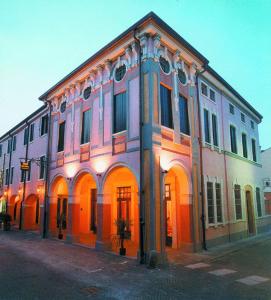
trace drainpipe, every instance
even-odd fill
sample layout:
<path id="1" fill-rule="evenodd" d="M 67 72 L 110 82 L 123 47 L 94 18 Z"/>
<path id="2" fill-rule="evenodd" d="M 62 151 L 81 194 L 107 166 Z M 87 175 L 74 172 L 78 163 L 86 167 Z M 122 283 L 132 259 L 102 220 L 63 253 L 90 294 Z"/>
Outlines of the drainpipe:
<path id="1" fill-rule="evenodd" d="M 22 230 L 22 226 L 23 208 L 23 204 L 25 199 L 26 181 L 26 176 L 27 174 L 24 170 L 24 176 L 23 189 L 23 193 L 22 200 L 20 204 L 20 215 L 19 226 L 19 230 Z M 27 164 L 28 160 L 28 150 L 29 146 L 30 130 L 30 125 L 27 120 L 26 124 L 28 129 L 27 141 L 26 146 L 25 161 Z"/>
<path id="2" fill-rule="evenodd" d="M 139 48 L 139 128 L 140 150 L 140 178 L 139 182 L 140 188 L 140 208 L 139 206 L 140 214 L 140 264 L 144 264 L 145 262 L 144 241 L 144 228 L 145 224 L 144 217 L 144 197 L 143 182 L 144 162 L 144 158 L 143 137 L 143 108 L 142 87 L 142 76 L 141 55 L 141 49 L 140 40 L 136 37 L 136 33 L 137 29 L 135 29 L 134 32 L 134 39 Z"/>
<path id="3" fill-rule="evenodd" d="M 43 227 L 43 231 L 42 238 L 46 238 L 47 236 L 47 221 L 48 216 L 47 215 L 48 207 L 49 181 L 49 174 L 51 151 L 50 152 L 51 146 L 51 123 L 52 107 L 51 102 L 47 100 L 46 102 L 49 107 L 49 114 L 48 123 L 47 146 L 47 150 L 45 162 L 46 170 L 45 175 L 45 179 L 44 198 L 44 210 Z"/>
<path id="4" fill-rule="evenodd" d="M 6 211 L 7 209 L 8 199 L 9 195 L 10 179 L 11 165 L 12 159 L 13 139 L 12 135 L 9 134 L 9 136 L 11 139 L 10 147 L 11 147 L 9 155 L 9 160 L 8 171 L 9 169 L 8 174 L 8 178 L 9 176 L 8 180 L 7 191 L 8 191 L 7 195 L 6 204 Z"/>
<path id="5" fill-rule="evenodd" d="M 202 71 L 196 73 L 196 83 L 195 81 L 197 92 L 198 112 L 199 131 L 200 159 L 200 167 L 201 187 L 201 193 L 200 191 L 201 197 L 201 212 L 202 232 L 202 249 L 207 250 L 206 240 L 206 236 L 205 215 L 205 192 L 204 185 L 203 164 L 202 143 L 202 138 L 201 113 L 199 95 L 199 84 L 198 79 L 199 75 L 201 75 L 206 71 L 207 65 L 204 65 Z"/>
<path id="6" fill-rule="evenodd" d="M 3 163 L 2 170 L 2 177 L 3 175 L 2 180 L 2 184 L 3 194 L 4 192 L 4 181 L 5 171 L 5 167 L 6 153 L 4 153 Z M 8 195 L 7 193 L 6 200 L 6 212 L 7 214 L 8 200 Z"/>

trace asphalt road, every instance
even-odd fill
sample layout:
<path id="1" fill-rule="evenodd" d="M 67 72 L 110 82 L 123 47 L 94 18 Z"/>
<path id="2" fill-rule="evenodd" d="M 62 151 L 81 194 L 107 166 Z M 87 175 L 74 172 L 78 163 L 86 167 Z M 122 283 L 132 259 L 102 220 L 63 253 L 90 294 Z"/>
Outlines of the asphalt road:
<path id="1" fill-rule="evenodd" d="M 111 254 L 97 251 L 52 240 L 43 240 L 34 234 L 17 232 L 0 232 L 0 299 L 127 299 L 209 299 L 247 299 L 256 300 L 260 299 L 271 300 L 271 237 L 256 241 L 225 255 L 222 250 L 219 254 L 189 256 L 161 269 L 147 269 L 146 266 L 138 265 L 136 261 Z"/>

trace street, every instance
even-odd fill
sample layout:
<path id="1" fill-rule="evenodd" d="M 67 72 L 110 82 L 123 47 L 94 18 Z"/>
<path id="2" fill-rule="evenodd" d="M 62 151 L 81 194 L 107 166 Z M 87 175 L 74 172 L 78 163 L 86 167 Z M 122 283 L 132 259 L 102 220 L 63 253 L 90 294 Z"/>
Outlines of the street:
<path id="1" fill-rule="evenodd" d="M 42 239 L 33 233 L 11 231 L 7 232 L 0 231 L 0 299 L 254 299 L 271 299 L 271 237 L 266 238 L 250 243 L 231 252 L 225 253 L 217 251 L 209 254 L 184 255 L 184 259 L 176 260 L 167 266 L 160 269 L 149 269 L 143 265 L 139 265 L 135 260 L 74 245 L 50 239 Z"/>

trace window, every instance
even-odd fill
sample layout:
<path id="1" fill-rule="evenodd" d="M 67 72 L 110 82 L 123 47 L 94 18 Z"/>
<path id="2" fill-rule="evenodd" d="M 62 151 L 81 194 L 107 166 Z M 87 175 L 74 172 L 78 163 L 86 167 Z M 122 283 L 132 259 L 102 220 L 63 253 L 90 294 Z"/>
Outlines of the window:
<path id="1" fill-rule="evenodd" d="M 186 74 L 183 69 L 179 68 L 178 71 L 178 78 L 180 82 L 184 85 L 187 83 L 187 79 Z"/>
<path id="2" fill-rule="evenodd" d="M 25 146 L 28 142 L 29 136 L 29 127 L 27 127 L 26 129 L 25 127 L 24 134 L 24 144 Z"/>
<path id="3" fill-rule="evenodd" d="M 256 197 L 257 209 L 257 213 L 258 217 L 262 217 L 262 214 L 261 201 L 260 188 L 258 187 L 256 187 Z"/>
<path id="4" fill-rule="evenodd" d="M 31 179 L 31 161 L 28 161 L 29 169 L 27 172 L 27 181 L 30 181 Z"/>
<path id="5" fill-rule="evenodd" d="M 241 189 L 240 185 L 235 184 L 234 187 L 235 206 L 235 210 L 236 220 L 238 220 L 242 219 L 242 211 L 241 194 Z"/>
<path id="6" fill-rule="evenodd" d="M 201 84 L 201 93 L 206 96 L 208 96 L 208 89 L 206 84 L 202 83 Z"/>
<path id="7" fill-rule="evenodd" d="M 190 133 L 189 123 L 188 106 L 188 102 L 184 97 L 180 96 L 179 97 L 179 104 L 180 122 L 180 129 L 181 133 L 183 133 L 189 135 Z"/>
<path id="8" fill-rule="evenodd" d="M 215 102 L 216 101 L 215 97 L 215 93 L 214 90 L 210 89 L 209 92 L 210 90 L 210 99 Z"/>
<path id="9" fill-rule="evenodd" d="M 230 128 L 230 134 L 231 148 L 231 152 L 235 153 L 236 155 L 237 153 L 237 148 L 236 133 L 236 129 L 235 127 L 231 125 Z"/>
<path id="10" fill-rule="evenodd" d="M 21 177 L 20 181 L 23 182 L 24 182 L 25 176 L 26 176 L 26 172 L 27 171 L 21 170 Z"/>
<path id="11" fill-rule="evenodd" d="M 1 143 L 0 145 L 0 157 L 2 157 L 2 151 L 3 151 L 2 147 L 3 147 Z"/>
<path id="12" fill-rule="evenodd" d="M 12 138 L 8 140 L 8 144 L 7 153 L 11 153 L 12 149 Z"/>
<path id="13" fill-rule="evenodd" d="M 12 150 L 15 151 L 16 151 L 16 136 L 13 136 L 12 146 Z"/>
<path id="14" fill-rule="evenodd" d="M 29 140 L 31 143 L 34 139 L 34 124 L 33 122 L 30 126 L 30 138 Z"/>
<path id="15" fill-rule="evenodd" d="M 219 183 L 215 183 L 216 197 L 216 209 L 217 219 L 217 223 L 222 223 L 223 221 L 222 209 L 222 205 L 221 188 L 221 184 Z"/>
<path id="16" fill-rule="evenodd" d="M 83 95 L 84 100 L 87 100 L 89 97 L 92 91 L 92 89 L 90 85 L 89 87 L 88 87 L 84 90 Z"/>
<path id="17" fill-rule="evenodd" d="M 247 137 L 245 133 L 242 133 L 242 143 L 243 153 L 243 157 L 247 158 L 248 157 L 247 150 Z"/>
<path id="18" fill-rule="evenodd" d="M 170 65 L 168 60 L 161 56 L 160 55 L 159 61 L 161 68 L 162 69 L 164 73 L 169 74 L 170 70 Z"/>
<path id="19" fill-rule="evenodd" d="M 41 136 L 45 134 L 47 134 L 48 130 L 48 115 L 44 115 L 46 116 L 42 116 L 41 121 L 41 127 L 40 134 Z"/>
<path id="20" fill-rule="evenodd" d="M 122 220 L 126 221 L 126 232 L 130 237 L 130 224 L 131 198 L 131 187 L 117 187 L 117 220 Z M 118 235 L 119 233 L 119 227 L 118 229 Z"/>
<path id="21" fill-rule="evenodd" d="M 250 124 L 251 122 L 251 128 L 254 129 L 255 127 L 254 122 L 251 120 Z"/>
<path id="22" fill-rule="evenodd" d="M 218 147 L 218 138 L 217 123 L 217 118 L 215 114 L 212 114 L 212 124 L 213 138 L 213 142 L 214 146 Z"/>
<path id="23" fill-rule="evenodd" d="M 11 167 L 10 181 L 10 184 L 13 184 L 13 179 L 14 171 L 14 167 Z"/>
<path id="24" fill-rule="evenodd" d="M 234 115 L 235 112 L 234 107 L 230 102 L 229 106 L 229 110 L 232 115 Z"/>
<path id="25" fill-rule="evenodd" d="M 60 112 L 63 113 L 66 111 L 66 103 L 67 105 L 66 101 L 63 101 L 60 106 Z"/>
<path id="26" fill-rule="evenodd" d="M 206 143 L 210 143 L 211 142 L 210 139 L 210 131 L 209 116 L 209 111 L 205 109 L 204 110 L 204 125 L 205 141 Z"/>
<path id="27" fill-rule="evenodd" d="M 241 114 L 241 120 L 244 124 L 245 122 L 245 116 L 242 112 Z"/>
<path id="28" fill-rule="evenodd" d="M 214 202 L 213 187 L 213 183 L 211 182 L 207 182 L 207 196 L 208 214 L 208 222 L 209 224 L 213 224 L 215 223 L 214 214 Z"/>
<path id="29" fill-rule="evenodd" d="M 45 172 L 46 162 L 46 158 L 47 157 L 43 156 L 41 157 L 40 158 L 40 164 L 39 175 L 39 179 L 44 179 L 45 177 Z"/>
<path id="30" fill-rule="evenodd" d="M 81 144 L 84 144 L 89 142 L 90 140 L 90 109 L 83 112 L 82 122 L 81 139 Z"/>
<path id="31" fill-rule="evenodd" d="M 113 118 L 114 124 L 113 133 L 117 133 L 123 131 L 127 129 L 127 124 L 126 118 L 127 120 L 126 101 L 126 93 L 121 93 L 114 96 L 114 104 L 113 111 L 114 115 Z"/>
<path id="32" fill-rule="evenodd" d="M 58 152 L 64 151 L 64 147 L 65 133 L 65 121 L 59 124 L 59 129 L 58 144 Z"/>
<path id="33" fill-rule="evenodd" d="M 6 169 L 5 176 L 5 185 L 9 185 L 9 169 Z"/>
<path id="34" fill-rule="evenodd" d="M 256 143 L 255 139 L 253 139 L 251 140 L 252 150 L 252 157 L 254 162 L 258 161 L 257 160 L 256 151 Z"/>
<path id="35" fill-rule="evenodd" d="M 173 128 L 172 109 L 171 96 L 171 91 L 162 85 L 160 85 L 160 96 L 161 114 L 161 124 L 166 127 L 174 129 Z"/>
<path id="36" fill-rule="evenodd" d="M 117 68 L 116 67 L 115 74 L 115 79 L 116 81 L 120 81 L 124 78 L 126 71 L 126 66 L 124 63 L 123 65 Z"/>

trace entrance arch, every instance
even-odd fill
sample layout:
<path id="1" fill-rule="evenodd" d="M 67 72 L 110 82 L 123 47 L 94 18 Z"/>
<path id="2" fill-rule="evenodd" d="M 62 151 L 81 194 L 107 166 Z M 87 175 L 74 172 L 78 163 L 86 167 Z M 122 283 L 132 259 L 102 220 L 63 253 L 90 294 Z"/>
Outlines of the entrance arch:
<path id="1" fill-rule="evenodd" d="M 19 225 L 20 219 L 20 214 L 21 200 L 19 196 L 17 195 L 12 195 L 9 200 L 8 208 L 8 212 L 10 215 L 14 224 Z"/>
<path id="2" fill-rule="evenodd" d="M 66 233 L 68 216 L 68 185 L 65 178 L 61 176 L 57 176 L 53 181 L 51 185 L 50 195 L 49 208 L 49 231 L 53 236 L 57 236 L 61 228 L 61 230 L 65 237 Z"/>
<path id="3" fill-rule="evenodd" d="M 93 176 L 88 172 L 81 172 L 77 177 L 75 181 L 74 188 L 74 200 L 72 211 L 72 234 L 77 237 L 79 243 L 85 244 L 90 246 L 95 247 L 96 242 L 97 222 L 97 185 L 95 180 Z"/>
<path id="4" fill-rule="evenodd" d="M 253 202 L 254 204 L 253 197 L 253 190 L 251 186 L 250 185 L 246 185 L 244 189 L 245 193 L 246 204 L 247 220 L 247 224 L 248 234 L 250 235 L 254 235 L 256 232 L 255 220 L 254 207 Z"/>
<path id="5" fill-rule="evenodd" d="M 37 195 L 33 194 L 32 194 L 28 196 L 24 202 L 23 210 L 24 212 L 24 216 L 23 220 L 24 224 L 23 226 L 25 230 L 39 230 L 40 213 L 39 198 Z"/>
<path id="6" fill-rule="evenodd" d="M 99 230 L 108 231 L 106 235 L 110 234 L 111 244 L 111 249 L 117 253 L 119 250 L 119 232 L 117 224 L 118 220 L 124 220 L 126 223 L 124 248 L 126 248 L 126 252 L 128 256 L 136 256 L 139 246 L 139 206 L 138 191 L 139 193 L 136 177 L 130 169 L 126 166 L 116 166 L 110 170 L 106 175 L 102 189 L 103 193 L 103 203 L 98 204 L 103 206 L 103 219 L 108 220 L 110 226 L 104 226 Z M 104 232 L 101 234 L 105 235 Z"/>
<path id="7" fill-rule="evenodd" d="M 191 190 L 191 184 L 190 179 L 185 168 L 178 164 L 173 164 L 167 172 L 164 178 L 164 188 L 163 198 L 164 204 L 165 238 L 166 246 L 177 249 L 180 248 L 190 248 L 192 241 L 192 213 Z"/>

